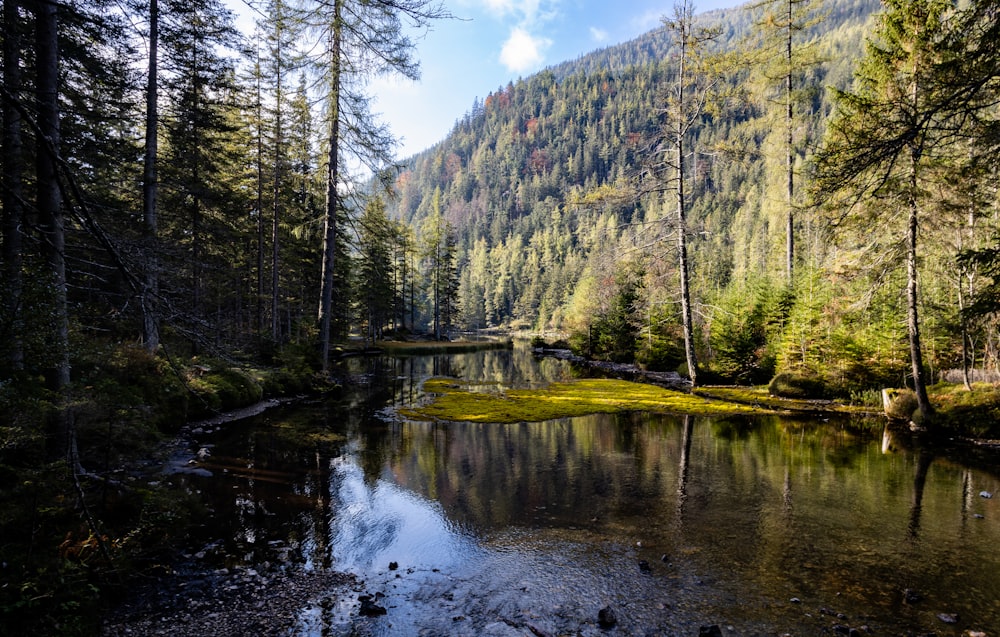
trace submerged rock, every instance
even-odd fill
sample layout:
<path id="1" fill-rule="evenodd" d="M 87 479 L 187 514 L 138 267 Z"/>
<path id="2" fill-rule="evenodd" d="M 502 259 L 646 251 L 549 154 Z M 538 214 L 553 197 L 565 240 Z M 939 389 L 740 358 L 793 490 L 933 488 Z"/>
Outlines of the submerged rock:
<path id="1" fill-rule="evenodd" d="M 718 625 L 700 626 L 699 633 L 699 637 L 722 637 L 722 633 L 721 629 Z"/>
<path id="2" fill-rule="evenodd" d="M 617 624 L 617 617 L 614 609 L 610 606 L 606 606 L 599 611 L 598 616 L 598 623 L 603 628 L 611 628 Z"/>
<path id="3" fill-rule="evenodd" d="M 379 616 L 387 614 L 387 609 L 376 604 L 374 598 L 369 595 L 363 595 L 358 598 L 361 603 L 360 611 L 359 612 L 361 616 L 372 617 Z"/>

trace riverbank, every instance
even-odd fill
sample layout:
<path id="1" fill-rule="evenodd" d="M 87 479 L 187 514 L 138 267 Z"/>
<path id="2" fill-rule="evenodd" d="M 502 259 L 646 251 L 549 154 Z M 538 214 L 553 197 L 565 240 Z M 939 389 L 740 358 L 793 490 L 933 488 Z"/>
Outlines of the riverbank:
<path id="1" fill-rule="evenodd" d="M 874 388 L 867 392 L 847 400 L 830 398 L 777 395 L 771 386 L 703 385 L 692 389 L 689 380 L 674 372 L 660 372 L 646 370 L 637 365 L 588 359 L 574 354 L 568 349 L 554 348 L 537 342 L 533 349 L 536 355 L 564 360 L 602 375 L 642 383 L 649 383 L 672 390 L 690 393 L 697 397 L 730 405 L 744 406 L 775 413 L 814 415 L 831 414 L 864 417 L 885 418 L 879 390 Z M 1000 384 L 983 382 L 974 383 L 968 388 L 961 384 L 942 381 L 928 388 L 929 395 L 935 411 L 932 421 L 927 428 L 938 441 L 957 441 L 987 449 L 1000 450 Z M 713 413 L 710 405 L 705 403 L 706 413 Z"/>
<path id="2" fill-rule="evenodd" d="M 3 513 L 0 517 L 0 624 L 13 634 L 94 635 L 102 612 L 144 574 L 158 572 L 174 559 L 192 520 L 203 514 L 193 495 L 169 488 L 163 479 L 164 467 L 188 469 L 192 431 L 209 429 L 287 401 L 291 396 L 328 392 L 336 385 L 316 374 L 303 359 L 286 356 L 279 366 L 263 366 L 198 356 L 184 360 L 151 355 L 138 346 L 92 344 L 93 349 L 80 353 L 69 392 L 61 396 L 47 390 L 41 378 L 16 378 L 0 386 L 0 499 Z M 72 456 L 67 458 L 67 437 Z"/>
<path id="3" fill-rule="evenodd" d="M 195 436 L 300 396 L 317 396 L 338 391 L 339 378 L 319 373 L 309 350 L 289 347 L 264 363 L 205 357 L 153 356 L 137 345 L 93 343 L 77 357 L 70 393 L 62 397 L 46 389 L 42 378 L 18 378 L 0 385 L 0 535 L 6 539 L 0 547 L 0 625 L 20 634 L 93 635 L 104 608 L 115 605 L 134 578 L 174 563 L 191 521 L 205 515 L 192 494 L 170 488 L 164 474 L 197 471 Z M 340 347 L 340 355 L 384 353 L 390 348 L 416 353 L 429 347 L 454 351 L 462 348 L 509 347 L 509 343 L 416 343 L 391 345 L 378 352 L 358 351 L 353 343 Z M 75 462 L 67 462 L 64 443 L 68 430 L 72 435 Z"/>
<path id="4" fill-rule="evenodd" d="M 150 636 L 167 637 L 261 635 L 288 634 L 300 620 L 303 607 L 336 605 L 357 598 L 363 590 L 362 584 L 351 575 L 330 571 L 304 571 L 300 567 L 269 566 L 261 568 L 210 569 L 194 567 L 182 568 L 144 584 L 131 593 L 127 602 L 111 609 L 103 619 L 98 634 L 103 637 Z"/>
<path id="5" fill-rule="evenodd" d="M 0 387 L 0 398 L 14 422 L 3 428 L 4 446 L 0 451 L 0 495 L 4 505 L 0 528 L 7 541 L 0 551 L 5 566 L 0 572 L 0 620 L 26 634 L 94 634 L 96 617 L 119 604 L 132 583 L 154 572 L 161 576 L 186 558 L 178 554 L 192 521 L 208 515 L 194 493 L 168 488 L 164 475 L 199 471 L 197 437 L 229 426 L 230 422 L 301 396 L 339 392 L 337 383 L 316 374 L 308 365 L 292 363 L 280 368 L 245 366 L 199 358 L 178 365 L 127 347 L 105 354 L 80 371 L 79 395 L 73 406 L 81 472 L 61 459 L 47 461 L 44 432 L 55 401 L 40 389 L 24 393 L 16 403 L 3 393 L 11 386 Z M 461 400 L 460 411 L 430 416 L 439 419 L 496 421 L 502 411 L 506 423 L 609 411 L 647 410 L 689 414 L 862 413 L 860 408 L 829 401 L 781 399 L 770 396 L 765 388 L 710 387 L 671 393 L 662 387 L 621 381 L 551 386 L 525 396 L 484 386 L 462 388 L 453 381 L 434 381 L 428 388 Z M 954 386 L 932 387 L 932 398 L 951 435 L 994 449 L 1000 390 L 982 384 L 969 393 Z M 407 343 L 387 345 L 379 354 L 420 354 L 510 347 L 509 341 L 490 343 Z M 213 576 L 214 569 L 206 564 L 195 580 Z M 676 374 L 642 381 L 674 383 Z M 487 408 L 482 398 L 499 401 Z"/>

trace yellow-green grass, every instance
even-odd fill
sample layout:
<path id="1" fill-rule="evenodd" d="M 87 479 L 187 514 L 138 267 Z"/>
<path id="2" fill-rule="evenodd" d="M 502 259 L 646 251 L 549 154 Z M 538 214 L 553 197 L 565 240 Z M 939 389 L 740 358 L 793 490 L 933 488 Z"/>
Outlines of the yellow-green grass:
<path id="1" fill-rule="evenodd" d="M 940 426 L 965 436 L 995 440 L 1000 439 L 1000 385 L 989 383 L 974 383 L 970 392 L 962 384 L 950 384 L 940 383 L 929 388 L 929 397 L 935 410 L 934 421 Z"/>
<path id="2" fill-rule="evenodd" d="M 401 416 L 416 420 L 504 423 L 538 421 L 600 413 L 613 413 L 633 411 L 701 415 L 764 414 L 774 411 L 751 405 L 727 402 L 678 391 L 665 389 L 654 385 L 611 379 L 587 379 L 551 384 L 544 388 L 483 392 L 481 386 L 472 387 L 454 379 L 434 378 L 424 382 L 424 391 L 432 397 L 426 404 L 398 410 Z"/>
<path id="3" fill-rule="evenodd" d="M 790 412 L 831 412 L 851 414 L 861 414 L 878 412 L 870 407 L 855 405 L 850 405 L 835 401 L 791 398 L 774 396 L 770 394 L 766 386 L 749 387 L 743 386 L 707 386 L 697 388 L 694 393 L 700 396 L 733 403 L 746 404 L 777 411 Z"/>

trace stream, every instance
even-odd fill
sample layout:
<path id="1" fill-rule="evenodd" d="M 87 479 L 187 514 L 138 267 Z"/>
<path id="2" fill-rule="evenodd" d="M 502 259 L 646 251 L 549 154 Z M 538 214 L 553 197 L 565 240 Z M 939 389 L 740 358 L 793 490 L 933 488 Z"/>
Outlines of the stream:
<path id="1" fill-rule="evenodd" d="M 362 613 L 360 594 L 319 602 L 302 600 L 290 635 L 694 635 L 717 626 L 720 635 L 1000 635 L 1000 479 L 992 460 L 956 453 L 931 453 L 884 432 L 881 422 L 772 417 L 689 417 L 640 413 L 601 415 L 512 425 L 416 422 L 399 419 L 393 408 L 420 400 L 421 381 L 435 374 L 481 383 L 484 391 L 536 386 L 575 375 L 568 362 L 535 358 L 525 346 L 512 349 L 445 356 L 373 357 L 345 361 L 345 391 L 334 398 L 287 405 L 198 434 L 199 470 L 172 476 L 200 494 L 210 514 L 198 532 L 203 559 L 228 569 L 277 564 L 306 571 L 344 571 L 362 581 L 368 612 Z"/>

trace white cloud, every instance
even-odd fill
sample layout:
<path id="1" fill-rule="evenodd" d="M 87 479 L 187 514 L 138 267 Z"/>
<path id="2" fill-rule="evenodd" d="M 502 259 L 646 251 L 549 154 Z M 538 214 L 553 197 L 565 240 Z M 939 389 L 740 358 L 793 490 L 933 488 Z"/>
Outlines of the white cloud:
<path id="1" fill-rule="evenodd" d="M 516 5 L 516 0 L 484 0 L 484 3 L 487 9 L 492 12 L 501 16 L 509 13 L 513 13 Z"/>
<path id="2" fill-rule="evenodd" d="M 500 19 L 511 16 L 523 26 L 530 27 L 540 22 L 552 19 L 558 12 L 558 7 L 560 0 L 475 0 L 474 4 L 479 4 L 484 7 L 487 12 Z"/>
<path id="3" fill-rule="evenodd" d="M 551 46 L 552 41 L 546 38 L 533 36 L 521 27 L 516 27 L 511 32 L 510 36 L 503 46 L 500 55 L 500 60 L 511 72 L 526 72 L 540 67 L 544 61 L 544 51 Z"/>
<path id="4" fill-rule="evenodd" d="M 672 15 L 672 12 L 656 10 L 649 10 L 642 14 L 633 18 L 631 21 L 633 27 L 636 31 L 641 33 L 661 27 L 664 18 Z"/>
<path id="5" fill-rule="evenodd" d="M 595 27 L 590 27 L 590 32 L 592 39 L 596 42 L 600 43 L 606 41 L 608 38 L 608 33 L 606 30 Z"/>

